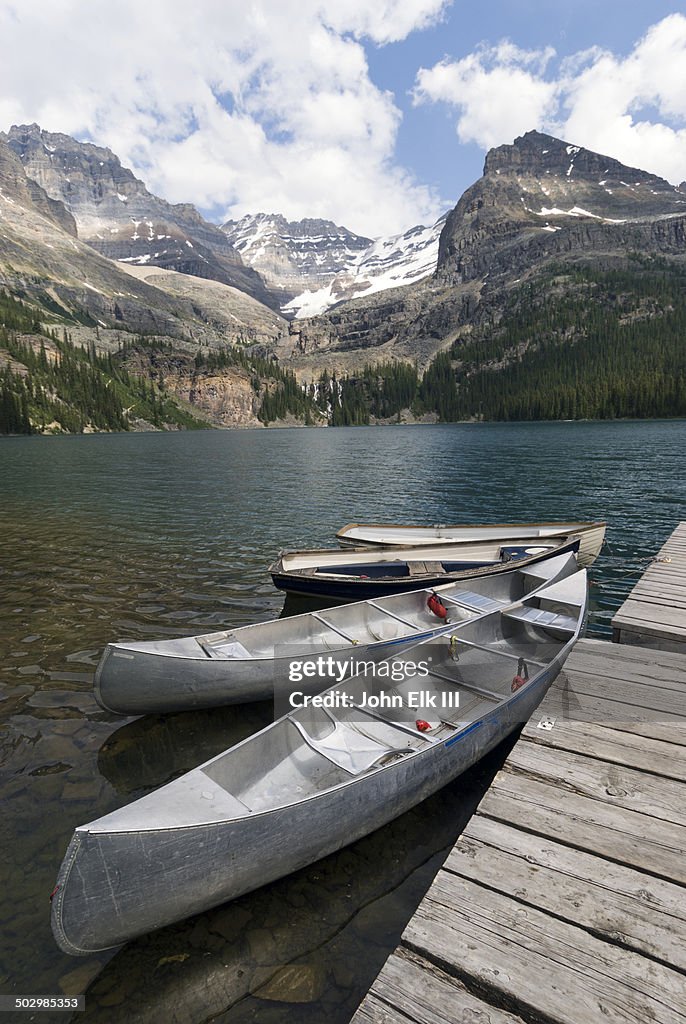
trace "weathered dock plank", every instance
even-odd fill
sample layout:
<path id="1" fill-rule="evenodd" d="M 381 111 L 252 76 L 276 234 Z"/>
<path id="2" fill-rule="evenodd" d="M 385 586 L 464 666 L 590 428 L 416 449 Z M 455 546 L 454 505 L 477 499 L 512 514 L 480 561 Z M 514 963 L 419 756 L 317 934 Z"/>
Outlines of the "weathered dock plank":
<path id="1" fill-rule="evenodd" d="M 625 866 L 612 863 L 594 854 L 585 853 L 548 838 L 542 843 L 538 836 L 481 816 L 475 816 L 447 858 L 444 868 L 534 907 L 547 908 L 557 916 L 598 936 L 612 935 L 619 944 L 686 971 L 686 906 L 682 887 Z"/>
<path id="2" fill-rule="evenodd" d="M 686 649 L 686 522 L 682 522 L 673 532 L 615 615 L 612 620 L 613 638 L 617 643 L 657 646 L 672 650 Z"/>
<path id="3" fill-rule="evenodd" d="M 432 885 L 354 1019 L 354 1024 L 582 1024 L 686 1023 L 686 654 L 581 640 L 564 670 L 519 740 Z"/>
<path id="4" fill-rule="evenodd" d="M 502 1008 L 486 1005 L 469 991 L 461 981 L 433 964 L 401 946 L 389 959 L 372 992 L 362 1005 L 355 1018 L 358 1024 L 406 1024 L 411 1021 L 421 1024 L 481 1024 L 522 1024 L 522 1018 Z M 412 1008 L 411 1018 L 406 1011 L 399 1009 L 399 1005 Z M 454 1017 L 456 1003 L 460 1008 L 460 1017 Z"/>
<path id="5" fill-rule="evenodd" d="M 404 944 L 459 977 L 467 977 L 523 1016 L 536 1013 L 560 1024 L 623 1024 L 650 1021 L 654 1024 L 683 1024 L 686 1020 L 683 974 L 557 918 L 550 913 L 526 905 L 502 893 L 446 871 L 441 871 L 403 934 Z"/>
<path id="6" fill-rule="evenodd" d="M 605 804 L 595 799 L 565 792 L 559 793 L 549 784 L 532 780 L 504 771 L 481 802 L 479 813 L 545 837 L 557 837 L 578 849 L 599 854 L 609 860 L 627 865 L 686 886 L 686 829 L 682 826 L 667 822 L 658 822 L 655 818 L 622 807 Z"/>
<path id="7" fill-rule="evenodd" d="M 553 730 L 542 733 L 538 727 L 527 726 L 524 733 L 533 744 L 542 743 L 552 748 L 587 756 L 591 750 L 594 756 L 605 762 L 632 767 L 661 776 L 686 782 L 686 748 L 660 739 L 599 725 L 595 722 L 570 723 L 557 722 Z M 682 726 L 675 731 L 675 738 L 680 737 L 679 743 L 686 740 L 686 729 Z"/>
<path id="8" fill-rule="evenodd" d="M 598 757 L 594 749 L 592 758 L 563 750 L 526 742 L 516 744 L 508 759 L 508 771 L 549 784 L 562 794 L 577 794 L 654 818 L 686 827 L 686 804 L 684 786 L 679 782 L 615 764 L 609 764 Z"/>

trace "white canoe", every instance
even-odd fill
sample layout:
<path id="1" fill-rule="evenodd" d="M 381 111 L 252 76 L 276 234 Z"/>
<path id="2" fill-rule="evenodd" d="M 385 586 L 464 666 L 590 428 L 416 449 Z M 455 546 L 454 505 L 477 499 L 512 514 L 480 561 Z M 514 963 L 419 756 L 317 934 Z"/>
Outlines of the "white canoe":
<path id="1" fill-rule="evenodd" d="M 428 608 L 427 601 L 433 591 L 425 589 L 208 634 L 167 640 L 108 643 L 95 674 L 95 697 L 102 707 L 117 714 L 136 715 L 203 708 L 272 698 L 275 680 L 282 678 L 285 666 L 293 658 L 330 653 L 352 670 L 357 660 L 380 659 L 449 627 Z M 573 553 L 552 556 L 533 564 L 510 563 L 507 571 L 495 576 L 480 576 L 467 583 L 450 584 L 435 589 L 449 607 L 450 629 L 465 620 L 509 604 L 541 586 L 571 574 L 577 567 Z"/>
<path id="2" fill-rule="evenodd" d="M 456 645 L 446 634 L 413 649 L 380 665 L 390 666 L 391 675 L 357 675 L 320 694 L 318 706 L 297 707 L 269 726 L 152 794 L 76 829 L 62 863 L 52 903 L 52 929 L 60 949 L 74 955 L 87 955 L 219 904 L 311 863 L 386 824 L 462 773 L 533 713 L 583 628 L 587 601 L 586 573 L 583 569 L 521 601 L 463 625 Z M 428 672 L 415 671 L 420 662 Z"/>
<path id="3" fill-rule="evenodd" d="M 511 537 L 534 540 L 558 536 L 579 535 L 581 542 L 578 558 L 580 566 L 588 566 L 596 559 L 602 547 L 606 530 L 606 522 L 579 521 L 575 522 L 508 523 L 502 524 L 466 524 L 425 526 L 385 524 L 369 524 L 351 523 L 341 528 L 336 535 L 341 547 L 355 546 L 418 547 L 454 542 L 485 541 Z"/>
<path id="4" fill-rule="evenodd" d="M 510 562 L 528 563 L 570 550 L 577 552 L 581 542 L 577 536 L 553 537 L 533 541 L 512 536 L 495 540 L 446 543 L 428 547 L 367 547 L 339 549 L 318 549 L 283 552 L 269 570 L 276 587 L 293 594 L 343 603 L 410 591 L 507 571 Z"/>

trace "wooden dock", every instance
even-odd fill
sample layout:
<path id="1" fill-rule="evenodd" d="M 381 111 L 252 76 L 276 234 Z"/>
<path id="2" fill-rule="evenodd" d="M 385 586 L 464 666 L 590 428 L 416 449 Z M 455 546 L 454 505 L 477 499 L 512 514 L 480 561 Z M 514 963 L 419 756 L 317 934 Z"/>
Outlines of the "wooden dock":
<path id="1" fill-rule="evenodd" d="M 615 642 L 686 652 L 686 522 L 682 522 L 674 531 L 627 598 L 612 620 L 613 638 Z"/>
<path id="2" fill-rule="evenodd" d="M 525 729 L 473 818 L 457 842 L 353 1019 L 355 1024 L 667 1024 L 686 1024 L 686 655 L 583 639 L 578 643 L 566 667 Z"/>

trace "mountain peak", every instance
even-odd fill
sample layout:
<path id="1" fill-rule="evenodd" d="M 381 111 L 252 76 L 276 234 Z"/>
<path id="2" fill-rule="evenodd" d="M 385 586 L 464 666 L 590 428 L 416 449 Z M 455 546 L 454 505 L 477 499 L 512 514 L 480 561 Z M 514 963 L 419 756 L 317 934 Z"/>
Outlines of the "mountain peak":
<path id="1" fill-rule="evenodd" d="M 500 146 L 489 151 L 486 157 L 484 168 L 484 177 L 505 174 L 518 174 L 532 172 L 539 174 L 559 174 L 570 180 L 589 178 L 595 182 L 611 178 L 619 184 L 652 184 L 664 188 L 673 188 L 664 179 L 638 168 L 629 167 L 618 160 L 538 131 L 532 130 L 515 139 L 513 143 Z"/>
<path id="2" fill-rule="evenodd" d="M 558 251 L 571 244 L 570 237 L 602 226 L 611 230 L 616 226 L 686 213 L 686 198 L 679 190 L 663 179 L 640 169 L 629 167 L 615 159 L 537 131 L 531 131 L 505 145 L 490 150 L 486 158 L 483 177 L 466 191 L 449 217 L 441 239 L 439 254 L 439 273 L 445 281 L 461 282 L 477 279 L 491 272 L 488 249 L 506 241 L 510 247 L 532 245 Z"/>
<path id="3" fill-rule="evenodd" d="M 270 287 L 279 293 L 283 304 L 308 289 L 317 290 L 325 286 L 345 267 L 359 258 L 372 245 L 372 240 L 358 235 L 328 220 L 308 217 L 298 221 L 290 221 L 280 214 L 261 213 L 252 215 L 248 214 L 237 221 L 229 221 L 221 227 L 228 239 L 247 264 L 260 273 Z"/>

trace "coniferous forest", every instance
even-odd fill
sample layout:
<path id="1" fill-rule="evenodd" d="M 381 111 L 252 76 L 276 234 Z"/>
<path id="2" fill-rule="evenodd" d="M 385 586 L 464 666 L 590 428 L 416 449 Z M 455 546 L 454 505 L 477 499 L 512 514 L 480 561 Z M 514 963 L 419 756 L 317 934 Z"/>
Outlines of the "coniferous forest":
<path id="1" fill-rule="evenodd" d="M 75 433 L 91 430 L 128 430 L 130 425 L 129 412 L 157 426 L 165 424 L 188 428 L 204 425 L 182 410 L 151 381 L 129 373 L 122 362 L 122 353 L 98 354 L 93 344 L 87 348 L 73 344 L 66 327 L 44 328 L 36 311 L 17 298 L 6 294 L 0 294 L 0 346 L 11 358 L 0 371 L 0 433 L 26 433 L 41 432 L 49 428 Z"/>
<path id="2" fill-rule="evenodd" d="M 273 359 L 235 347 L 196 354 L 195 373 L 220 372 L 231 367 L 244 371 L 251 379 L 260 420 L 266 424 L 292 418 L 307 424 L 325 422 L 334 426 L 399 421 L 406 410 L 416 417 L 433 414 L 439 421 L 646 418 L 686 416 L 686 269 L 669 261 L 633 256 L 624 270 L 599 270 L 590 266 L 556 267 L 519 288 L 489 314 L 488 307 L 470 333 L 437 355 L 422 375 L 410 362 L 387 361 L 366 365 L 358 374 L 339 376 L 324 371 L 318 380 L 303 384 Z M 156 426 L 194 427 L 205 426 L 164 391 L 164 383 L 127 370 L 126 358 L 132 346 L 161 345 L 138 336 L 114 353 L 100 354 L 93 344 L 86 348 L 74 345 L 65 326 L 44 327 L 36 309 L 17 297 L 0 293 L 0 349 L 7 354 L 0 366 L 0 433 L 28 433 L 56 428 L 69 432 L 130 429 L 132 415 Z"/>
<path id="3" fill-rule="evenodd" d="M 366 369 L 360 377 L 339 381 L 340 399 L 338 422 L 370 422 L 367 414 L 393 416 L 406 406 L 416 415 L 434 412 L 442 422 L 476 419 L 501 421 L 526 420 L 686 417 L 686 270 L 674 264 L 635 256 L 629 269 L 603 272 L 590 267 L 552 268 L 547 274 L 512 294 L 503 311 L 474 328 L 467 340 L 459 340 L 435 358 L 420 379 L 406 363 L 404 374 L 390 373 L 388 364 Z"/>

